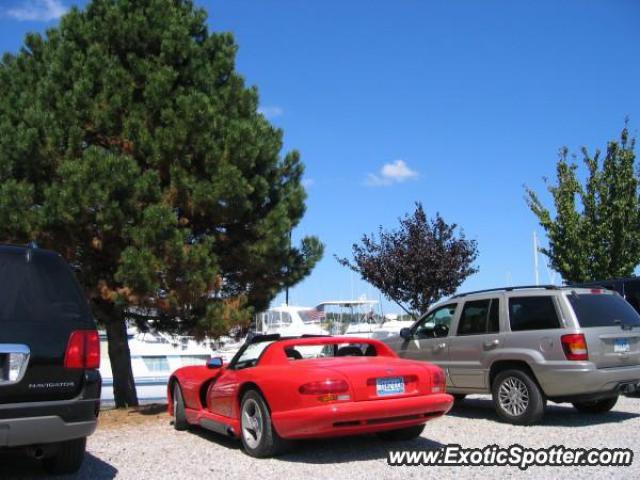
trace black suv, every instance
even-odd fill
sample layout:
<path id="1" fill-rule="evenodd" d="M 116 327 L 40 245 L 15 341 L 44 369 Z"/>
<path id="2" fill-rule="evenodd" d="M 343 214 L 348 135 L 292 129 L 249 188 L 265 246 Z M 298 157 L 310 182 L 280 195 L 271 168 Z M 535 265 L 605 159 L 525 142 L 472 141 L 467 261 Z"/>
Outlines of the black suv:
<path id="1" fill-rule="evenodd" d="M 42 461 L 45 469 L 51 473 L 70 473 L 78 470 L 84 458 L 87 436 L 93 433 L 96 427 L 100 404 L 101 379 L 99 372 L 100 352 L 99 337 L 88 304 L 70 268 L 59 254 L 34 247 L 0 245 L 0 450 L 11 448 L 23 449 Z"/>

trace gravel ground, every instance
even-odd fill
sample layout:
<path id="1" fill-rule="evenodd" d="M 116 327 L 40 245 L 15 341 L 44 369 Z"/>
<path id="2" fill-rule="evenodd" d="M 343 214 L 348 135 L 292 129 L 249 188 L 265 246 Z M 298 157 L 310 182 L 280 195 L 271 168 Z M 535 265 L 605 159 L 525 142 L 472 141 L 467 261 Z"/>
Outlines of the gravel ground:
<path id="1" fill-rule="evenodd" d="M 113 479 L 143 479 L 262 478 L 320 479 L 453 478 L 560 478 L 565 476 L 572 479 L 601 477 L 616 478 L 640 478 L 640 458 L 636 458 L 631 467 L 532 467 L 525 471 L 512 467 L 389 467 L 386 461 L 389 445 L 372 436 L 302 442 L 291 452 L 276 459 L 257 460 L 247 456 L 239 447 L 239 443 L 202 430 L 178 432 L 173 429 L 165 415 L 152 416 L 145 422 L 104 425 L 89 439 L 87 456 L 79 475 L 71 478 L 102 480 Z M 640 450 L 640 399 L 621 398 L 612 412 L 598 416 L 579 414 L 567 404 L 562 405 L 550 404 L 542 424 L 531 427 L 513 426 L 498 422 L 489 398 L 470 397 L 444 418 L 428 423 L 422 437 L 415 441 L 394 443 L 392 448 L 433 449 L 448 444 L 460 444 L 464 447 L 482 447 L 493 444 L 504 446 L 517 443 L 527 447 L 547 447 L 555 445 L 586 448 L 599 447 L 630 447 L 637 457 Z M 43 478 L 44 474 L 37 462 L 28 458 L 7 453 L 0 455 L 0 478 Z"/>

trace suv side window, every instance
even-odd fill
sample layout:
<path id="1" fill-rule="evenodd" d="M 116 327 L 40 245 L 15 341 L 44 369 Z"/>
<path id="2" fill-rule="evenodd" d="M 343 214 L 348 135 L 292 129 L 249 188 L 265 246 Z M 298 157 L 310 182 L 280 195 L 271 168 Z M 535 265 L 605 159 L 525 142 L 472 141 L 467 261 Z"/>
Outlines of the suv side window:
<path id="1" fill-rule="evenodd" d="M 509 298 L 509 314 L 511 330 L 516 331 L 536 330 L 545 329 L 553 329 L 560 328 L 560 324 L 558 316 L 553 300 L 552 296 L 531 296 L 527 297 L 513 297 Z"/>
<path id="2" fill-rule="evenodd" d="M 448 336 L 450 325 L 456 310 L 456 304 L 449 304 L 435 310 L 425 316 L 420 320 L 415 329 L 414 334 L 418 339 L 435 338 L 439 338 Z"/>
<path id="3" fill-rule="evenodd" d="M 487 299 L 485 300 L 478 300 L 466 302 L 463 308 L 460 318 L 457 335 L 474 335 L 499 332 L 499 299 Z"/>

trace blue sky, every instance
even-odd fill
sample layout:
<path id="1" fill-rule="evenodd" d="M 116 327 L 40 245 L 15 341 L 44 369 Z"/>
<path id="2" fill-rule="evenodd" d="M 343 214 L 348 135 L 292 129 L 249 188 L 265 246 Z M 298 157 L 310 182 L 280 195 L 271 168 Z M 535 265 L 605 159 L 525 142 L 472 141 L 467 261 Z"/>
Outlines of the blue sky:
<path id="1" fill-rule="evenodd" d="M 363 294 L 378 299 L 378 292 L 337 264 L 332 255 L 346 256 L 362 234 L 397 226 L 397 218 L 412 210 L 415 201 L 421 201 L 430 215 L 440 211 L 446 220 L 461 225 L 468 237 L 479 241 L 478 273 L 464 282 L 463 290 L 534 282 L 532 236 L 535 229 L 544 243 L 544 234 L 524 203 L 524 183 L 542 192 L 544 176 L 553 177 L 558 149 L 565 144 L 575 153 L 581 146 L 602 147 L 618 135 L 628 114 L 632 132 L 637 134 L 640 123 L 640 64 L 638 60 L 640 1 L 512 1 L 332 1 L 201 0 L 196 2 L 209 11 L 211 29 L 233 31 L 240 46 L 237 64 L 248 83 L 259 87 L 263 112 L 285 131 L 286 149 L 299 148 L 305 163 L 309 197 L 307 213 L 293 238 L 315 233 L 326 243 L 326 255 L 311 276 L 291 291 L 291 303 L 312 305 L 326 299 L 342 299 Z M 65 6 L 87 3 L 68 0 L 1 0 L 0 5 L 0 51 L 16 51 L 26 32 L 52 26 Z M 550 280 L 543 261 L 540 268 L 542 282 Z M 400 310 L 384 300 L 386 313 Z"/>

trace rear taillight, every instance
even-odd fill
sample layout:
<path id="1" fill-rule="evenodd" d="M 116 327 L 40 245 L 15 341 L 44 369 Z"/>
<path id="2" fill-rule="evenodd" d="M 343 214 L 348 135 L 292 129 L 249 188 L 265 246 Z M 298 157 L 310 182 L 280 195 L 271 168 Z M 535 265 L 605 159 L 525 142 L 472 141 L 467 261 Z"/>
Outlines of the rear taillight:
<path id="1" fill-rule="evenodd" d="M 446 389 L 446 378 L 444 370 L 440 368 L 432 368 L 431 373 L 432 393 L 445 393 Z"/>
<path id="2" fill-rule="evenodd" d="M 346 381 L 339 379 L 328 379 L 328 380 L 312 382 L 304 384 L 299 387 L 299 392 L 304 395 L 316 395 L 318 400 L 322 402 L 329 402 L 343 400 L 350 400 L 350 396 L 348 393 L 349 387 Z"/>
<path id="3" fill-rule="evenodd" d="M 561 337 L 561 342 L 565 355 L 568 360 L 579 361 L 584 361 L 588 360 L 588 352 L 584 334 L 568 334 Z"/>
<path id="4" fill-rule="evenodd" d="M 95 369 L 99 368 L 100 362 L 100 344 L 98 332 L 94 330 L 75 330 L 70 336 L 65 354 L 64 367 L 74 369 Z"/>

